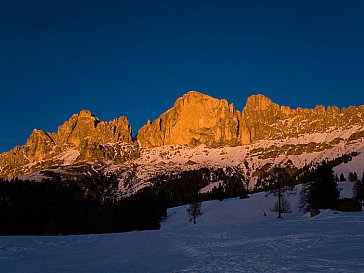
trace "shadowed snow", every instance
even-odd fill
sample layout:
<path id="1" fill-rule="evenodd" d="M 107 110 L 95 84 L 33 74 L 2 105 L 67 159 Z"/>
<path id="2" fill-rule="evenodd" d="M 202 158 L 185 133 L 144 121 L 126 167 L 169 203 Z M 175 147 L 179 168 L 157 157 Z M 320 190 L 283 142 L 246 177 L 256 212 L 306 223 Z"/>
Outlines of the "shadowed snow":
<path id="1" fill-rule="evenodd" d="M 203 215 L 197 219 L 197 224 L 189 223 L 186 211 L 187 206 L 173 208 L 168 210 L 168 218 L 163 221 L 161 230 L 114 234 L 48 237 L 26 236 L 0 237 L 0 272 L 8 273 L 17 272 L 106 272 L 110 273 L 117 272 L 364 272 L 364 213 L 337 213 L 327 210 L 312 219 L 299 210 L 298 205 L 299 195 L 288 196 L 292 206 L 293 213 L 278 220 L 276 214 L 270 211 L 275 201 L 274 196 L 258 193 L 247 199 L 232 199 L 206 202 L 202 204 Z M 348 182 L 340 184 L 343 189 L 342 195 L 350 196 L 351 186 Z"/>

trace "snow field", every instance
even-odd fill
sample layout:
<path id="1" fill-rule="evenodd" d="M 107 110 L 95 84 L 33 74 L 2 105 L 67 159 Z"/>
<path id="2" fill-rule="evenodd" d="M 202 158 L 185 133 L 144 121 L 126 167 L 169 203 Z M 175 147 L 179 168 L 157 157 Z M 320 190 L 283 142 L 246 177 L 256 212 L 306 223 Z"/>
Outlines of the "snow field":
<path id="1" fill-rule="evenodd" d="M 203 215 L 197 219 L 196 226 L 189 222 L 185 206 L 169 209 L 168 216 L 163 222 L 160 230 L 111 234 L 72 236 L 18 236 L 0 237 L 0 273 L 60 272 L 64 273 L 87 272 L 91 273 L 100 272 L 110 273 L 117 272 L 364 272 L 364 212 L 351 213 L 335 212 L 326 210 L 312 219 L 300 211 L 298 205 L 299 195 L 288 195 L 293 212 L 278 220 L 276 214 L 270 211 L 275 201 L 274 196 L 259 192 L 246 199 L 232 199 L 204 202 L 202 206 Z M 348 182 L 341 183 L 343 196 L 350 196 L 352 185 Z"/>

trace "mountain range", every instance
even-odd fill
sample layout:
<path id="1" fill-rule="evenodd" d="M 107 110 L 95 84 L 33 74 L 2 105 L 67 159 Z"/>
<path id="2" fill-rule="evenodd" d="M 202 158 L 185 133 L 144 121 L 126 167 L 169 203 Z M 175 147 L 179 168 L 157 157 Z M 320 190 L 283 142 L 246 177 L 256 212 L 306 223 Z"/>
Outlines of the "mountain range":
<path id="1" fill-rule="evenodd" d="M 325 160 L 332 160 L 345 157 L 345 161 L 339 161 L 334 171 L 347 173 L 352 170 L 361 174 L 364 169 L 364 106 L 344 108 L 317 106 L 313 109 L 293 108 L 280 106 L 263 95 L 258 94 L 249 97 L 244 108 L 240 111 L 236 109 L 224 99 L 217 99 L 195 91 L 191 91 L 178 99 L 173 106 L 154 121 L 149 121 L 139 130 L 134 138 L 127 118 L 123 116 L 107 122 L 101 121 L 89 111 L 85 110 L 73 115 L 53 133 L 34 129 L 26 143 L 0 155 L 0 177 L 7 178 L 17 177 L 38 180 L 44 177 L 57 175 L 71 177 L 98 171 L 118 174 L 119 180 L 119 187 L 126 194 L 130 194 L 150 184 L 150 179 L 161 174 L 177 174 L 184 171 L 205 168 L 228 170 L 232 168 L 244 176 L 248 182 L 250 189 L 254 187 L 263 173 L 278 165 L 289 166 L 294 169 L 299 169 L 308 164 Z"/>

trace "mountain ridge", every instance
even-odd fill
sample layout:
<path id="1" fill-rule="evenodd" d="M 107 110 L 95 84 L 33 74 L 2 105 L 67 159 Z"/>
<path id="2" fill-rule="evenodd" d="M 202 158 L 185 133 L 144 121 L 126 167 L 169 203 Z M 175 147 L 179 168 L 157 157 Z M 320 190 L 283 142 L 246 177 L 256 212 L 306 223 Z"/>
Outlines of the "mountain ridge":
<path id="1" fill-rule="evenodd" d="M 73 115 L 53 133 L 48 133 L 42 130 L 34 130 L 25 145 L 15 147 L 11 150 L 0 154 L 0 177 L 10 178 L 43 170 L 85 161 L 104 162 L 112 162 L 116 164 L 122 164 L 139 159 L 143 150 L 172 145 L 181 145 L 191 148 L 203 146 L 209 149 L 250 145 L 262 141 L 285 140 L 306 135 L 344 131 L 354 128 L 350 136 L 353 140 L 361 139 L 364 135 L 364 106 L 341 108 L 334 106 L 326 107 L 319 105 L 312 109 L 297 108 L 293 109 L 287 106 L 280 106 L 262 94 L 249 96 L 242 112 L 236 109 L 224 99 L 219 99 L 194 91 L 190 91 L 177 99 L 173 106 L 152 122 L 148 121 L 138 132 L 134 140 L 132 136 L 132 129 L 127 118 L 123 116 L 109 121 L 101 121 L 88 110 L 83 110 L 78 114 Z M 338 145 L 342 142 L 339 136 L 337 139 L 321 143 L 323 147 L 331 147 L 333 141 Z M 312 151 L 313 146 L 306 143 L 304 147 L 300 146 L 299 152 Z"/>

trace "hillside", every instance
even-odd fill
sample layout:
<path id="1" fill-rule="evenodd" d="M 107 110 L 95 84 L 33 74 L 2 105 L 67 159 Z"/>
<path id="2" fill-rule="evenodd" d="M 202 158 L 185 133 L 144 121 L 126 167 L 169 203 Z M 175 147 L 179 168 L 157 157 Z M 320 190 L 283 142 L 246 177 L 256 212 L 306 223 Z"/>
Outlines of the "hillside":
<path id="1" fill-rule="evenodd" d="M 203 214 L 194 225 L 188 221 L 185 206 L 168 209 L 168 216 L 163 223 L 160 230 L 124 233 L 120 234 L 72 236 L 41 237 L 33 236 L 17 236 L 3 237 L 0 243 L 1 272 L 13 273 L 18 272 L 91 272 L 263 272 L 363 272 L 364 265 L 362 254 L 364 250 L 363 213 L 338 213 L 328 210 L 313 218 L 308 217 L 298 209 L 298 195 L 288 195 L 294 212 L 279 220 L 269 209 L 274 201 L 273 197 L 264 193 L 252 194 L 248 199 L 232 199 L 205 202 L 202 206 Z M 343 189 L 342 196 L 351 196 L 352 183 L 345 182 L 340 184 Z M 268 215 L 263 216 L 263 209 Z"/>

